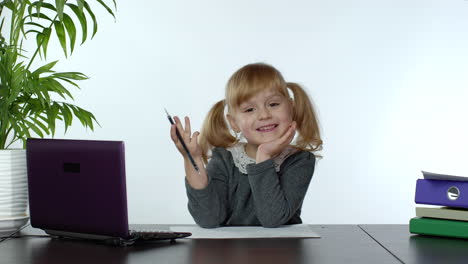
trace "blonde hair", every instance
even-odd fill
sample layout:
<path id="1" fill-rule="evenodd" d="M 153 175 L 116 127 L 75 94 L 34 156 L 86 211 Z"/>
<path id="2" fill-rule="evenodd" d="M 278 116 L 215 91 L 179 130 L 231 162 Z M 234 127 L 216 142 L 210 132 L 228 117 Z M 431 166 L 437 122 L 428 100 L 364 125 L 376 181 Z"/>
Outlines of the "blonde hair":
<path id="1" fill-rule="evenodd" d="M 237 109 L 241 103 L 249 99 L 260 91 L 273 88 L 286 98 L 290 98 L 287 88 L 293 93 L 293 116 L 292 120 L 297 122 L 297 128 L 298 136 L 296 142 L 296 147 L 300 149 L 313 152 L 321 150 L 323 142 L 320 135 L 318 119 L 312 103 L 304 89 L 296 83 L 286 82 L 280 72 L 272 66 L 264 63 L 256 63 L 246 65 L 235 72 L 229 80 L 226 86 L 225 99 L 217 102 L 210 110 L 203 124 L 200 135 L 199 142 L 203 154 L 203 158 L 206 164 L 208 157 L 208 152 L 215 147 L 222 147 L 226 148 L 231 147 L 239 141 L 232 135 L 224 114 L 225 107 L 227 106 L 228 112 Z"/>

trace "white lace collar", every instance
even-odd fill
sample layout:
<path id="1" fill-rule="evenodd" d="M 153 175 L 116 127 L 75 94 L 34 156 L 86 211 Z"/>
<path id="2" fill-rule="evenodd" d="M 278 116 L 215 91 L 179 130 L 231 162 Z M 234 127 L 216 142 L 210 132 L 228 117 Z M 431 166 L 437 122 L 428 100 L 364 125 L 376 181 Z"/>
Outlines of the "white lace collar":
<path id="1" fill-rule="evenodd" d="M 247 165 L 257 162 L 254 159 L 248 156 L 245 150 L 245 143 L 239 143 L 234 146 L 226 149 L 231 152 L 235 166 L 239 169 L 242 174 L 247 174 Z M 283 161 L 290 156 L 298 151 L 296 148 L 288 146 L 280 154 L 273 159 L 275 166 L 275 170 L 278 172 Z"/>

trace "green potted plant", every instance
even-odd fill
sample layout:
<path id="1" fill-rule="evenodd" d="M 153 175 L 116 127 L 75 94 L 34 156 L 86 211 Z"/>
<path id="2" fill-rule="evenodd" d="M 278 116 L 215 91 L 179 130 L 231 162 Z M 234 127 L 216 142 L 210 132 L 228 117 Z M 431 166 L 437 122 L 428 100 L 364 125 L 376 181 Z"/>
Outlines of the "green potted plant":
<path id="1" fill-rule="evenodd" d="M 0 221 L 12 221 L 12 225 L 18 225 L 18 219 L 27 219 L 26 209 L 27 205 L 26 170 L 25 147 L 27 137 L 43 137 L 47 135 L 54 136 L 56 131 L 56 122 L 62 122 L 66 132 L 75 117 L 80 121 L 81 125 L 92 130 L 97 121 L 92 113 L 68 101 L 74 99 L 68 87 L 79 89 L 78 82 L 88 78 L 84 73 L 72 71 L 68 72 L 55 72 L 54 68 L 58 61 L 47 62 L 47 51 L 50 39 L 57 39 L 66 57 L 73 53 L 77 40 L 81 35 L 81 44 L 94 37 L 97 31 L 97 17 L 93 11 L 95 7 L 103 8 L 115 18 L 116 4 L 114 0 L 110 4 L 102 0 L 89 1 L 81 0 L 57 0 L 51 1 L 39 0 L 35 1 L 21 0 L 0 0 Z M 15 144 L 22 143 L 23 149 L 11 149 Z M 27 42 L 28 46 L 30 50 L 23 48 Z M 37 67 L 38 62 L 43 65 Z"/>

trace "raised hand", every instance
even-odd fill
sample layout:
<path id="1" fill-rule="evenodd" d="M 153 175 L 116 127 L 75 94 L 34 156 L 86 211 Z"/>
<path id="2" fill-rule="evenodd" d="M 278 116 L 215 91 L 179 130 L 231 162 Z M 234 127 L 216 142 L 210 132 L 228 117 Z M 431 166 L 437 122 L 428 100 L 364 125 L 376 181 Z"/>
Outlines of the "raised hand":
<path id="1" fill-rule="evenodd" d="M 297 122 L 293 121 L 283 135 L 276 139 L 262 144 L 258 146 L 256 157 L 256 163 L 259 163 L 269 159 L 281 153 L 282 150 L 289 145 L 294 137 L 296 129 L 296 123 Z"/>
<path id="2" fill-rule="evenodd" d="M 176 115 L 174 118 L 175 124 L 171 126 L 171 132 L 170 130 L 171 138 L 173 141 L 177 148 L 184 158 L 188 159 L 187 155 L 179 139 L 176 134 L 176 128 L 181 136 L 181 137 L 188 149 L 193 158 L 201 157 L 202 152 L 200 147 L 198 143 L 198 137 L 200 133 L 197 131 L 191 134 L 191 130 L 190 121 L 189 117 L 185 117 L 185 130 L 182 125 L 180 120 Z"/>
<path id="3" fill-rule="evenodd" d="M 208 176 L 207 176 L 203 161 L 201 148 L 198 143 L 198 137 L 200 133 L 197 131 L 192 134 L 191 131 L 190 121 L 188 117 L 185 117 L 185 130 L 182 125 L 180 120 L 176 115 L 174 118 L 175 124 L 171 126 L 170 134 L 173 141 L 177 148 L 184 158 L 184 164 L 186 175 L 187 181 L 193 188 L 197 189 L 201 189 L 205 188 L 208 184 Z M 198 172 L 196 171 L 190 161 L 188 156 L 181 143 L 177 136 L 176 131 L 178 131 L 188 150 L 192 156 L 200 171 Z"/>

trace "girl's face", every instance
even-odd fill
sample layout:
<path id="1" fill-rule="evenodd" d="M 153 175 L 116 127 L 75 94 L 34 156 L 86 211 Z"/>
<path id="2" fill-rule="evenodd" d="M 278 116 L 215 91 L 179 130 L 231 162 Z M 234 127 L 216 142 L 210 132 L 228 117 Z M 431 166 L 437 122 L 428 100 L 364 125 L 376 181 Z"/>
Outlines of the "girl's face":
<path id="1" fill-rule="evenodd" d="M 236 109 L 232 115 L 228 115 L 228 119 L 233 129 L 237 132 L 242 132 L 248 143 L 256 146 L 276 139 L 283 135 L 292 121 L 292 103 L 290 99 L 285 97 L 275 90 L 271 89 L 267 89 L 258 93 L 245 102 L 244 102 Z"/>

